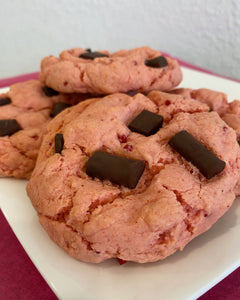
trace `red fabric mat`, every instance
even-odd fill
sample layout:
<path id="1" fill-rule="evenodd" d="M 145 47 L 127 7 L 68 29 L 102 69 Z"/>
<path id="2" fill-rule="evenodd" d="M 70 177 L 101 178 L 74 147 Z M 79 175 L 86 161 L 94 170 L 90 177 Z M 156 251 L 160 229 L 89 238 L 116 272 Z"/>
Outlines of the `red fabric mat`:
<path id="1" fill-rule="evenodd" d="M 5 218 L 1 210 L 0 211 L 0 234 L 1 238 L 0 243 L 0 299 L 3 300 L 37 300 L 39 299 L 56 300 L 57 298 L 33 264 L 13 232 Z"/>
<path id="2" fill-rule="evenodd" d="M 32 79 L 38 79 L 39 73 L 40 72 L 33 72 L 35 73 L 31 73 L 17 76 L 9 78 L 0 79 L 0 88 L 6 87 L 16 83 L 19 82 L 23 82 Z"/>

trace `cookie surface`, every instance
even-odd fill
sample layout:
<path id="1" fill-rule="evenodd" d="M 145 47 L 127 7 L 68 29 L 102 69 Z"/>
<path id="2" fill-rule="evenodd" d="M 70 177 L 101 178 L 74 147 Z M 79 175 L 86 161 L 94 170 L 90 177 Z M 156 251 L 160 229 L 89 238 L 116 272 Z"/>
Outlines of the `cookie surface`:
<path id="1" fill-rule="evenodd" d="M 233 102 L 229 103 L 227 108 L 225 112 L 222 116 L 222 118 L 228 125 L 234 129 L 237 135 L 237 139 L 240 140 L 240 101 L 238 100 L 234 100 Z"/>
<path id="2" fill-rule="evenodd" d="M 194 90 L 187 88 L 180 88 L 172 91 L 170 93 L 181 95 L 185 98 L 189 99 L 190 98 L 196 99 L 202 103 L 206 103 L 210 110 L 216 111 L 221 117 L 229 126 L 235 130 L 236 134 L 237 140 L 240 141 L 240 100 L 235 100 L 231 102 L 228 102 L 227 95 L 221 92 L 203 88 Z M 235 189 L 236 196 L 240 195 L 240 175 L 239 179 Z"/>
<path id="3" fill-rule="evenodd" d="M 42 138 L 46 125 L 52 117 L 50 115 L 53 107 L 57 102 L 71 104 L 75 103 L 77 99 L 72 96 L 60 94 L 55 96 L 47 96 L 43 91 L 43 86 L 38 80 L 31 80 L 29 81 L 15 84 L 11 86 L 9 92 L 0 96 L 0 119 L 1 123 L 0 133 L 5 123 L 8 130 L 13 121 L 16 122 L 19 126 L 18 130 L 13 132 L 7 130 L 0 138 L 0 177 L 5 177 L 28 178 L 34 168 L 38 153 L 41 144 Z"/>
<path id="4" fill-rule="evenodd" d="M 166 91 L 175 87 L 182 81 L 182 73 L 177 61 L 167 57 L 162 57 L 160 52 L 147 47 L 142 47 L 129 50 L 121 50 L 112 54 L 107 51 L 96 52 L 106 56 L 97 56 L 93 59 L 89 59 L 89 54 L 94 53 L 80 48 L 76 48 L 69 50 L 63 51 L 58 58 L 53 56 L 45 57 L 41 63 L 40 81 L 48 86 L 58 91 L 66 93 L 71 93 L 75 92 L 82 93 L 90 93 L 109 94 L 119 92 L 127 92 L 133 90 L 144 92 L 155 89 Z M 154 59 L 159 57 L 165 59 L 165 63 L 150 63 Z"/>
<path id="5" fill-rule="evenodd" d="M 170 92 L 173 93 L 183 95 L 183 96 L 188 98 L 192 98 L 208 105 L 210 110 L 218 112 L 220 116 L 224 114 L 225 113 L 228 106 L 227 94 L 221 92 L 209 89 L 204 88 L 196 89 L 183 88 L 179 88 L 172 91 Z"/>
<path id="6" fill-rule="evenodd" d="M 172 94 L 176 94 L 181 95 L 185 98 L 191 98 L 199 101 L 208 105 L 209 109 L 218 112 L 218 113 L 226 123 L 236 131 L 238 141 L 240 138 L 240 100 L 235 100 L 231 102 L 228 102 L 227 95 L 224 93 L 208 89 L 203 88 L 194 90 L 187 88 L 179 88 L 171 91 Z"/>
<path id="7" fill-rule="evenodd" d="M 216 112 L 209 112 L 206 105 L 197 101 L 194 112 L 192 105 L 194 100 L 190 100 L 189 106 L 182 96 L 172 95 L 170 99 L 167 93 L 153 92 L 147 97 L 139 93 L 132 97 L 122 94 L 115 94 L 99 99 L 90 99 L 64 111 L 48 124 L 47 133 L 44 137 L 36 167 L 27 186 L 27 192 L 39 216 L 39 221 L 51 238 L 70 255 L 83 261 L 97 263 L 110 258 L 117 257 L 124 260 L 143 263 L 160 260 L 183 248 L 192 239 L 208 229 L 228 210 L 235 198 L 234 190 L 238 177 L 238 168 L 239 148 L 234 131 L 223 122 Z M 145 168 L 135 188 L 129 188 L 123 185 L 114 183 L 109 179 L 100 179 L 86 173 L 88 161 L 98 150 L 115 156 L 145 162 Z M 216 156 L 227 164 L 222 172 L 210 179 L 206 179 L 193 164 L 187 161 L 169 145 L 169 141 L 174 135 L 182 130 L 186 130 Z M 148 136 L 129 130 L 129 124 L 144 110 L 164 116 L 163 126 L 154 134 Z M 60 152 L 56 153 L 54 142 L 56 134 L 61 134 L 64 142 Z M 179 105 L 177 110 L 173 105 L 174 101 Z"/>

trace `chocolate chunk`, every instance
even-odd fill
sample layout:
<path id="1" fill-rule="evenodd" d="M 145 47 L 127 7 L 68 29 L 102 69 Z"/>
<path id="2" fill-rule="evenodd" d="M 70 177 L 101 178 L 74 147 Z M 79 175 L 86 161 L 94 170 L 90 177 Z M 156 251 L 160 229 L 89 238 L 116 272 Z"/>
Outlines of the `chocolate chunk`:
<path id="1" fill-rule="evenodd" d="M 59 94 L 60 93 L 51 88 L 46 86 L 45 85 L 42 89 L 42 90 L 47 97 L 50 97 L 55 96 Z"/>
<path id="2" fill-rule="evenodd" d="M 209 179 L 220 173 L 225 167 L 226 163 L 217 157 L 202 144 L 187 132 L 184 130 L 179 132 L 175 135 L 169 140 L 169 144 L 188 161 L 189 161 L 198 168 L 201 173 L 208 179 Z"/>
<path id="3" fill-rule="evenodd" d="M 132 97 L 139 93 L 139 91 L 135 90 L 131 90 L 127 92 L 126 93 L 126 94 Z"/>
<path id="4" fill-rule="evenodd" d="M 156 68 L 160 68 L 164 67 L 168 65 L 167 59 L 163 56 L 159 56 L 148 60 L 145 60 L 145 65 L 149 67 Z"/>
<path id="5" fill-rule="evenodd" d="M 9 98 L 0 97 L 0 106 L 3 106 L 11 103 L 11 99 Z"/>
<path id="6" fill-rule="evenodd" d="M 57 115 L 62 111 L 70 106 L 70 105 L 67 104 L 62 102 L 59 102 L 55 104 L 52 110 L 50 115 L 51 117 L 55 117 Z"/>
<path id="7" fill-rule="evenodd" d="M 9 136 L 22 129 L 16 120 L 17 119 L 7 119 L 3 120 L 0 120 L 0 135 L 1 137 L 5 136 Z"/>
<path id="8" fill-rule="evenodd" d="M 240 140 L 238 140 L 238 144 L 240 145 Z"/>
<path id="9" fill-rule="evenodd" d="M 94 60 L 95 58 L 104 57 L 110 57 L 106 54 L 105 54 L 98 52 L 90 52 L 92 51 L 88 52 L 90 51 L 83 53 L 79 55 L 79 57 L 85 59 L 89 59 Z"/>
<path id="10" fill-rule="evenodd" d="M 64 146 L 64 141 L 63 134 L 59 133 L 58 132 L 55 136 L 55 153 L 60 153 L 60 155 L 62 151 Z"/>
<path id="11" fill-rule="evenodd" d="M 86 169 L 86 173 L 91 177 L 96 177 L 102 180 L 107 179 L 116 184 L 125 186 L 131 189 L 135 188 L 145 168 L 145 164 L 144 161 L 126 158 L 104 152 L 100 151 L 96 151 L 90 158 L 87 163 Z"/>
<path id="12" fill-rule="evenodd" d="M 131 131 L 139 133 L 144 135 L 147 136 L 154 134 L 162 127 L 163 119 L 163 117 L 162 116 L 146 110 L 143 110 L 128 126 Z"/>

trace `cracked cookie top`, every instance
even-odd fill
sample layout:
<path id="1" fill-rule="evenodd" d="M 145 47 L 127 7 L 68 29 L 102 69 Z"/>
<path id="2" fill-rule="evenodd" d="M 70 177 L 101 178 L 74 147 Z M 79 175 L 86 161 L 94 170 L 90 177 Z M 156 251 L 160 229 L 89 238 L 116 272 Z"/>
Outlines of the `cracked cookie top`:
<path id="1" fill-rule="evenodd" d="M 169 57 L 163 57 L 160 52 L 149 47 L 140 47 L 129 50 L 121 50 L 112 54 L 107 51 L 93 52 L 89 49 L 76 48 L 63 51 L 59 57 L 49 56 L 42 59 L 41 66 L 40 81 L 46 85 L 58 91 L 66 93 L 71 93 L 75 92 L 82 93 L 88 93 L 109 94 L 119 92 L 126 92 L 134 90 L 141 92 L 146 92 L 155 89 L 166 91 L 170 90 L 178 85 L 182 79 L 182 73 L 177 61 Z"/>
<path id="2" fill-rule="evenodd" d="M 117 257 L 123 260 L 143 263 L 160 260 L 183 248 L 190 240 L 211 227 L 230 207 L 235 197 L 233 190 L 238 178 L 238 170 L 239 148 L 234 131 L 223 122 L 216 112 L 208 112 L 208 106 L 195 100 L 159 92 L 152 92 L 147 97 L 139 93 L 132 97 L 124 94 L 115 94 L 100 98 L 87 100 L 71 108 L 67 108 L 49 123 L 40 151 L 36 167 L 27 186 L 27 192 L 39 216 L 40 222 L 52 239 L 69 254 L 82 261 L 98 263 L 106 259 Z M 169 140 L 184 129 L 225 164 L 221 172 L 209 179 L 202 174 L 198 168 L 170 146 Z M 130 125 L 144 110 L 163 117 L 163 121 L 153 133 L 147 135 L 132 130 Z M 127 186 L 128 182 L 115 180 L 117 171 L 132 174 L 131 160 L 144 163 L 144 169 L 139 162 L 136 167 L 142 169 L 136 181 L 136 186 Z M 92 161 L 99 173 L 92 173 L 87 170 Z"/>
<path id="3" fill-rule="evenodd" d="M 240 100 L 235 100 L 231 102 L 228 102 L 227 95 L 221 92 L 203 88 L 194 90 L 187 88 L 180 88 L 172 91 L 170 93 L 182 95 L 183 97 L 192 98 L 197 100 L 208 105 L 210 110 L 217 112 L 221 117 L 229 126 L 235 130 L 237 137 L 238 143 L 240 143 Z M 235 189 L 236 196 L 240 195 L 240 177 Z"/>
<path id="4" fill-rule="evenodd" d="M 0 177 L 5 177 L 28 178 L 34 168 L 40 146 L 46 125 L 56 114 L 56 109 L 63 105 L 63 104 L 70 105 L 77 103 L 81 96 L 71 95 L 66 95 L 57 93 L 51 89 L 45 87 L 37 80 L 30 80 L 25 82 L 15 84 L 11 86 L 9 91 L 5 94 L 0 95 Z"/>

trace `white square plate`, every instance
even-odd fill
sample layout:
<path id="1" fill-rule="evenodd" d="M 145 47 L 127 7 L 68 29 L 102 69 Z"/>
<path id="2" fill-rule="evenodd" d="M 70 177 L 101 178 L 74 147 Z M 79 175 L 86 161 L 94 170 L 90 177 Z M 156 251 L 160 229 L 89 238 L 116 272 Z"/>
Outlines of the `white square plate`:
<path id="1" fill-rule="evenodd" d="M 0 206 L 15 234 L 35 265 L 58 297 L 64 300 L 78 299 L 85 300 L 151 300 L 160 299 L 177 300 L 196 299 L 238 267 L 240 263 L 240 199 L 237 199 L 229 210 L 210 230 L 193 240 L 182 252 L 178 252 L 164 260 L 156 263 L 143 264 L 129 263 L 120 266 L 116 260 L 111 260 L 97 265 L 80 262 L 72 258 L 51 241 L 38 222 L 37 216 L 25 192 L 26 181 L 11 179 L 0 179 Z M 232 81 L 182 67 L 184 78 L 181 87 L 199 88 L 204 87 L 209 88 L 227 93 L 229 101 L 240 98 L 240 84 Z"/>

